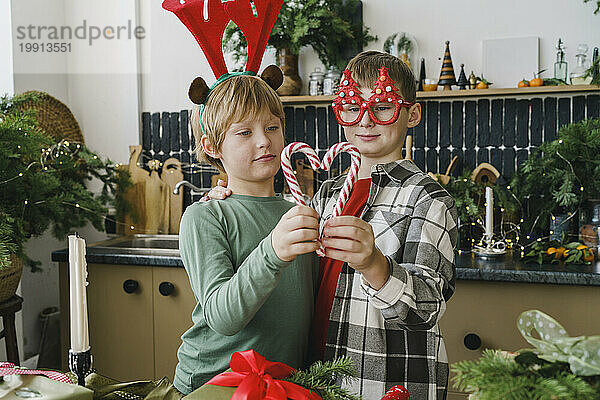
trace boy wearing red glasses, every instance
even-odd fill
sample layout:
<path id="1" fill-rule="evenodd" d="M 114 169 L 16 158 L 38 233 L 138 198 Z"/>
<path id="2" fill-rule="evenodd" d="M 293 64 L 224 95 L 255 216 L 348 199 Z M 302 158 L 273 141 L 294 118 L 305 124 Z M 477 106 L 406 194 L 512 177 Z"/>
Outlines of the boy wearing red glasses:
<path id="1" fill-rule="evenodd" d="M 454 200 L 441 186 L 424 173 L 411 161 L 402 159 L 402 150 L 408 128 L 418 125 L 421 118 L 421 107 L 416 101 L 415 80 L 410 68 L 397 58 L 385 53 L 367 50 L 350 61 L 340 84 L 340 92 L 332 105 L 338 122 L 343 126 L 346 139 L 358 148 L 361 154 L 360 176 L 340 217 L 329 219 L 345 179 L 345 174 L 325 182 L 313 199 L 313 206 L 321 216 L 325 257 L 321 259 L 322 279 L 316 305 L 312 339 L 316 357 L 330 360 L 342 355 L 351 356 L 359 373 L 359 379 L 348 383 L 348 388 L 368 399 L 380 399 L 391 386 L 401 383 L 408 391 L 412 399 L 445 399 L 448 385 L 448 365 L 444 343 L 438 324 L 455 286 L 454 248 L 457 240 L 457 214 Z"/>
<path id="2" fill-rule="evenodd" d="M 345 354 L 353 359 L 359 378 L 342 385 L 366 399 L 379 399 L 394 385 L 400 384 L 406 388 L 413 400 L 445 399 L 448 385 L 448 365 L 444 342 L 438 324 L 455 286 L 454 248 L 457 240 L 457 214 L 454 200 L 440 185 L 423 172 L 411 161 L 402 159 L 402 152 L 407 130 L 419 124 L 422 110 L 416 100 L 416 86 L 412 71 L 399 59 L 386 53 L 368 51 L 359 54 L 350 61 L 341 81 L 339 93 L 332 105 L 337 120 L 343 127 L 346 139 L 358 148 L 361 154 L 361 167 L 350 197 L 339 217 L 330 218 L 345 180 L 345 174 L 324 182 L 311 203 L 321 217 L 322 241 L 325 257 L 321 258 L 321 282 L 316 304 L 311 337 L 312 359 L 332 360 Z M 232 194 L 230 189 L 216 187 L 208 195 L 215 200 Z"/>

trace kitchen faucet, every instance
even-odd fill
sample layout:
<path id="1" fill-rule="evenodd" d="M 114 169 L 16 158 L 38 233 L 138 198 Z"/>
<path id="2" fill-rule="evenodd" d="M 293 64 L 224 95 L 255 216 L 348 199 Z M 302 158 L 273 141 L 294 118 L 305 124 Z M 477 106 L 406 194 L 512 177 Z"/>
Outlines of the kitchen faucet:
<path id="1" fill-rule="evenodd" d="M 192 196 L 199 195 L 203 195 L 208 191 L 197 187 L 189 182 L 185 180 L 182 180 L 175 185 L 173 192 L 175 195 L 179 194 L 180 188 L 182 186 L 186 186 L 190 188 L 191 189 L 190 193 Z"/>

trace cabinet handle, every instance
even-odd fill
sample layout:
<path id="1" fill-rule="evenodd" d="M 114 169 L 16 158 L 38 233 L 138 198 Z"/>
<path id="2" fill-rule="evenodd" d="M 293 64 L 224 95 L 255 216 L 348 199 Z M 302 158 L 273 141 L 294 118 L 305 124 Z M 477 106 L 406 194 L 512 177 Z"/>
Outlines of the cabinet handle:
<path id="1" fill-rule="evenodd" d="M 159 286 L 159 291 L 161 295 L 165 296 L 169 296 L 174 293 L 175 287 L 171 282 L 161 282 Z"/>
<path id="2" fill-rule="evenodd" d="M 474 333 L 468 333 L 464 338 L 464 344 L 467 349 L 472 350 L 476 350 L 480 348 L 482 344 L 481 338 L 476 334 Z"/>
<path id="3" fill-rule="evenodd" d="M 132 294 L 136 292 L 139 287 L 139 283 L 135 280 L 129 279 L 123 282 L 123 290 L 128 294 Z"/>

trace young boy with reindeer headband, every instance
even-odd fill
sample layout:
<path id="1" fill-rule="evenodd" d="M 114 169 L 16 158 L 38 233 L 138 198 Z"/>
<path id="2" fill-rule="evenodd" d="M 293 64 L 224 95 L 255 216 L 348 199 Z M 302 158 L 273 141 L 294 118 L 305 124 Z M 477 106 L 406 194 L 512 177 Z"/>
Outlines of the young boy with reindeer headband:
<path id="1" fill-rule="evenodd" d="M 212 201 L 191 204 L 182 217 L 180 232 L 180 251 L 197 303 L 192 315 L 193 326 L 183 334 L 174 381 L 175 387 L 184 394 L 188 394 L 228 368 L 233 352 L 253 349 L 268 359 L 284 363 L 297 368 L 304 364 L 317 282 L 318 266 L 313 252 L 318 248 L 318 216 L 312 208 L 293 205 L 274 193 L 273 179 L 280 167 L 280 155 L 284 147 L 283 127 L 285 122 L 282 105 L 274 90 L 282 83 L 282 72 L 275 66 L 268 67 L 260 78 L 256 76 L 269 34 L 284 0 L 254 0 L 252 8 L 249 0 L 237 0 L 224 3 L 219 0 L 165 0 L 162 7 L 175 13 L 194 35 L 205 53 L 218 81 L 209 89 L 203 78 L 195 78 L 189 90 L 190 99 L 199 106 L 193 113 L 192 120 L 198 155 L 227 173 L 229 185 L 236 194 L 221 202 Z M 248 59 L 245 73 L 227 73 L 221 49 L 221 37 L 229 20 L 233 20 L 242 30 L 248 42 Z"/>
<path id="2" fill-rule="evenodd" d="M 400 59 L 385 53 L 367 50 L 353 58 L 344 72 L 339 91 L 332 105 L 338 123 L 343 126 L 346 139 L 360 151 L 360 166 L 336 178 L 324 182 L 311 203 L 321 216 L 322 244 L 325 256 L 321 258 L 321 282 L 316 304 L 311 339 L 311 359 L 331 360 L 343 355 L 352 357 L 360 379 L 347 382 L 345 387 L 367 399 L 379 399 L 392 385 L 401 384 L 407 389 L 412 399 L 445 399 L 448 385 L 448 366 L 444 342 L 438 324 L 445 310 L 445 304 L 454 291 L 455 270 L 454 249 L 457 238 L 457 214 L 454 200 L 440 185 L 417 168 L 411 161 L 402 159 L 402 150 L 407 130 L 421 122 L 421 108 L 416 102 L 415 79 L 410 69 Z M 218 186 L 208 195 L 212 198 L 224 198 L 232 192 Z M 356 181 L 340 212 L 340 198 L 344 198 L 350 176 Z M 292 192 L 297 188 L 292 174 L 285 174 Z"/>

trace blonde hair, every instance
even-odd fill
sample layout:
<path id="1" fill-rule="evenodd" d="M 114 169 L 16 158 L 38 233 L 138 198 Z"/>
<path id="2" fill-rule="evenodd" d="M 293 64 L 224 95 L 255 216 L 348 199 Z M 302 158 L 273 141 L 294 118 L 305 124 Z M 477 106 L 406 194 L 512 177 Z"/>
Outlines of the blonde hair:
<path id="1" fill-rule="evenodd" d="M 209 142 L 216 151 L 220 151 L 226 132 L 230 126 L 243 120 L 253 119 L 268 111 L 281 120 L 282 131 L 285 125 L 285 118 L 281 101 L 276 92 L 262 79 L 255 76 L 241 75 L 232 77 L 221 83 L 212 90 L 205 104 L 204 111 L 200 122 L 200 106 L 195 106 L 192 111 L 191 124 L 197 147 L 193 150 L 198 161 L 206 161 L 223 172 L 223 166 L 220 160 L 213 158 L 204 151 L 201 144 L 201 139 L 203 135 L 207 136 Z"/>
<path id="2" fill-rule="evenodd" d="M 416 102 L 416 83 L 414 75 L 409 67 L 402 61 L 398 58 L 390 54 L 377 51 L 365 51 L 360 53 L 350 60 L 346 68 L 352 71 L 352 76 L 360 87 L 373 87 L 380 75 L 379 67 L 385 66 L 388 70 L 389 77 L 395 81 L 403 98 L 410 102 Z"/>

